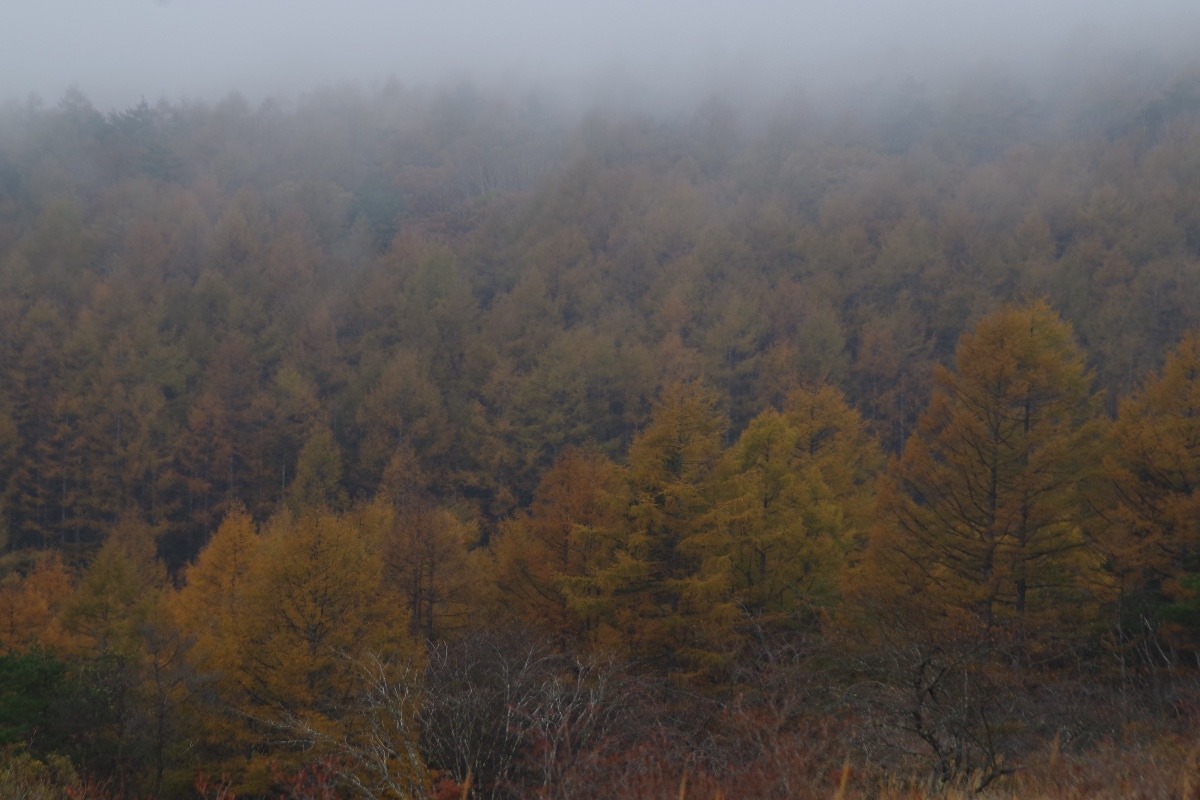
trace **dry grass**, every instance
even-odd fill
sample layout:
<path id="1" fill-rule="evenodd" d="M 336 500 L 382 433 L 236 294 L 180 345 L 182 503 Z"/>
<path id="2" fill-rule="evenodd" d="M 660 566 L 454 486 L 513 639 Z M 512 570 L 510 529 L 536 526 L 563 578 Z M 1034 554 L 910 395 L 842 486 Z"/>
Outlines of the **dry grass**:
<path id="1" fill-rule="evenodd" d="M 847 758 L 832 769 L 826 758 L 796 750 L 790 764 L 776 757 L 770 761 L 771 774 L 761 762 L 747 763 L 718 775 L 703 769 L 672 766 L 659 754 L 634 750 L 624 759 L 608 760 L 571 776 L 570 786 L 548 787 L 527 796 L 571 800 L 775 800 L 979 800 L 1200 800 L 1200 735 L 1162 737 L 1145 746 L 1127 747 L 1105 742 L 1083 753 L 1063 754 L 1056 740 L 1013 772 L 980 792 L 971 792 L 972 776 L 955 786 L 934 786 L 926 779 L 859 769 Z M 436 796 L 464 800 L 477 796 L 471 778 Z M 233 797 L 219 792 L 215 797 Z"/>
<path id="2" fill-rule="evenodd" d="M 769 772 L 762 763 L 749 763 L 719 775 L 699 769 L 682 771 L 645 754 L 635 754 L 625 763 L 607 763 L 608 774 L 573 781 L 574 790 L 568 793 L 550 791 L 544 796 L 582 800 L 617 797 L 621 800 L 724 800 L 728 798 L 817 800 L 965 800 L 977 798 L 999 800 L 1200 800 L 1200 737 L 1165 736 L 1145 745 L 1126 747 L 1104 742 L 1083 753 L 1063 754 L 1055 741 L 1020 765 L 1009 775 L 978 793 L 971 790 L 975 776 L 969 776 L 958 786 L 935 786 L 927 779 L 858 769 L 848 760 L 831 769 L 828 760 L 795 750 L 791 763 L 772 757 Z"/>

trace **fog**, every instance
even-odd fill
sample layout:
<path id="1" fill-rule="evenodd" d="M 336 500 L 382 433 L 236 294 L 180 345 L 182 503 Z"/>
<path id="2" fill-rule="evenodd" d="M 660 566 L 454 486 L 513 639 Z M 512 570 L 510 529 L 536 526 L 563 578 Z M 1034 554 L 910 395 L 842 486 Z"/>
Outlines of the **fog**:
<path id="1" fill-rule="evenodd" d="M 32 93 L 51 103 L 75 85 L 101 109 L 128 107 L 141 100 L 213 100 L 235 89 L 252 100 L 293 97 L 324 86 L 351 83 L 368 85 L 394 78 L 408 85 L 463 79 L 586 93 L 617 80 L 666 97 L 697 87 L 781 87 L 800 83 L 818 92 L 881 75 L 925 81 L 947 78 L 989 62 L 1035 77 L 1086 56 L 1100 60 L 1134 52 L 1182 54 L 1200 31 L 1200 13 L 1194 0 L 1006 0 L 796 0 L 723 1 L 575 0 L 407 0 L 9 0 L 0 39 L 0 100 L 21 100 Z"/>

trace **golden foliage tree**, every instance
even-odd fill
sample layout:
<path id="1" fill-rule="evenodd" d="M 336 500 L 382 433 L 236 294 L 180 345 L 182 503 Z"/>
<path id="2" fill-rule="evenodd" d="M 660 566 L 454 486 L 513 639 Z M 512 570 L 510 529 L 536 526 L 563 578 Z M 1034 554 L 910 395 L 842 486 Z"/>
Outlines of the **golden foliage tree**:
<path id="1" fill-rule="evenodd" d="M 1105 464 L 1114 494 L 1096 542 L 1105 556 L 1108 573 L 1122 595 L 1163 591 L 1168 598 L 1188 599 L 1200 555 L 1200 333 L 1191 332 L 1169 354 L 1161 372 L 1120 405 L 1118 417 L 1111 430 L 1111 442 Z"/>
<path id="2" fill-rule="evenodd" d="M 569 580 L 570 602 L 599 621 L 595 637 L 601 644 L 617 646 L 637 658 L 678 675 L 698 677 L 719 672 L 735 648 L 733 626 L 738 614 L 732 595 L 728 556 L 712 548 L 712 530 L 720 525 L 711 490 L 725 425 L 712 393 L 699 385 L 676 383 L 664 388 L 650 424 L 631 444 L 626 475 L 631 499 L 622 524 L 616 531 L 591 531 L 584 547 L 603 547 L 611 553 L 606 562 L 587 576 Z"/>
<path id="3" fill-rule="evenodd" d="M 192 565 L 184 573 L 184 586 L 171 597 L 171 608 L 179 623 L 194 640 L 193 658 L 200 668 L 230 680 L 238 668 L 241 656 L 241 617 L 251 612 L 243 603 L 248 591 L 247 576 L 258 553 L 258 534 L 254 523 L 244 506 L 237 505 L 226 514 L 220 526 Z"/>
<path id="4" fill-rule="evenodd" d="M 74 592 L 64 605 L 61 618 L 64 629 L 75 635 L 84 649 L 93 653 L 115 653 L 134 660 L 140 658 L 144 629 L 162 601 L 166 582 L 165 570 L 156 558 L 154 532 L 142 519 L 127 515 L 121 519 L 82 576 Z"/>
<path id="5" fill-rule="evenodd" d="M 627 502 L 627 491 L 619 466 L 595 449 L 567 448 L 541 478 L 531 508 L 507 520 L 493 549 L 497 560 L 497 585 L 502 597 L 523 620 L 559 638 L 580 638 L 595 624 L 584 603 L 571 603 L 570 582 L 589 578 L 603 563 L 608 551 L 605 545 L 619 528 Z"/>
<path id="6" fill-rule="evenodd" d="M 901 458 L 893 463 L 882 485 L 874 554 L 885 573 L 874 576 L 878 586 L 894 586 L 898 596 L 914 599 L 931 614 L 987 627 L 1011 626 L 1018 632 L 1039 629 L 1070 610 L 1078 614 L 1077 588 L 1081 573 L 1091 570 L 1081 529 L 1084 510 L 1080 487 L 1095 459 L 1093 416 L 1096 412 L 1084 363 L 1070 329 L 1043 301 L 1004 308 L 980 321 L 958 344 L 954 370 L 938 369 L 933 396 Z"/>
<path id="7" fill-rule="evenodd" d="M 20 652 L 38 648 L 60 653 L 70 649 L 70 636 L 62 628 L 60 618 L 63 605 L 71 596 L 74 580 L 58 553 L 48 553 L 37 559 L 25 574 L 11 573 L 0 582 L 0 652 Z"/>
<path id="8" fill-rule="evenodd" d="M 404 599 L 385 584 L 383 551 L 388 519 L 371 507 L 339 515 L 328 511 L 282 512 L 259 533 L 243 510 L 232 512 L 187 574 L 187 583 L 176 598 L 175 607 L 183 628 L 196 637 L 196 665 L 214 675 L 218 707 L 208 712 L 213 731 L 225 730 L 227 746 L 222 756 L 230 770 L 243 771 L 244 786 L 261 788 L 268 775 L 266 755 L 292 762 L 312 757 L 289 749 L 286 743 L 328 746 L 349 736 L 355 712 L 358 673 L 364 658 L 399 664 L 414 660 Z"/>
<path id="9" fill-rule="evenodd" d="M 270 522 L 260 540 L 256 555 L 246 575 L 245 610 L 240 622 L 245 650 L 240 670 L 250 696 L 263 713 L 335 718 L 350 689 L 343 654 L 369 652 L 386 657 L 408 649 L 407 626 L 403 606 L 383 588 L 382 530 L 368 514 L 341 515 L 312 511 L 299 515 L 283 514 Z"/>
<path id="10" fill-rule="evenodd" d="M 810 619 L 815 611 L 829 606 L 838 598 L 841 571 L 868 528 L 874 479 L 883 462 L 877 443 L 866 434 L 862 420 L 836 389 L 827 387 L 793 390 L 783 412 L 770 410 L 756 416 L 722 460 L 721 490 L 727 523 L 718 529 L 717 547 L 728 554 L 739 604 L 758 625 Z"/>

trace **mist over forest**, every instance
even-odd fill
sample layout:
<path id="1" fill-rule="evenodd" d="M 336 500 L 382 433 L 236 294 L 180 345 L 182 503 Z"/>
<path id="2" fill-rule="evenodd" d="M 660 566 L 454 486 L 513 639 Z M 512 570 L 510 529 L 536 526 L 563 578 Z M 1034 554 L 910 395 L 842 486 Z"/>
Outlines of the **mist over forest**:
<path id="1" fill-rule="evenodd" d="M 1200 778 L 1200 63 L 1192 51 L 1200 16 L 1189 3 L 716 3 L 377 3 L 56 0 L 16 5 L 0 38 L 0 796 L 50 799 L 237 798 L 1190 797 Z"/>
<path id="2" fill-rule="evenodd" d="M 1187 58 L 1200 18 L 1193 4 L 1179 0 L 1135 4 L 1123 0 L 953 3 L 942 0 L 762 2 L 740 5 L 719 1 L 639 3 L 630 0 L 601 4 L 521 0 L 500 4 L 462 0 L 446 3 L 390 3 L 378 1 L 270 0 L 120 0 L 99 5 L 81 0 L 17 1 L 7 9 L 9 20 L 0 36 L 0 100 L 23 102 L 32 92 L 51 104 L 73 85 L 105 113 L 147 102 L 212 102 L 235 90 L 256 104 L 269 97 L 284 103 L 311 92 L 348 83 L 371 89 L 393 79 L 411 87 L 466 80 L 489 89 L 542 90 L 590 103 L 609 93 L 622 98 L 631 89 L 652 93 L 658 102 L 690 104 L 711 92 L 740 95 L 801 89 L 826 98 L 871 81 L 950 85 L 984 66 L 999 67 L 1037 84 L 1088 75 L 1132 57 Z"/>

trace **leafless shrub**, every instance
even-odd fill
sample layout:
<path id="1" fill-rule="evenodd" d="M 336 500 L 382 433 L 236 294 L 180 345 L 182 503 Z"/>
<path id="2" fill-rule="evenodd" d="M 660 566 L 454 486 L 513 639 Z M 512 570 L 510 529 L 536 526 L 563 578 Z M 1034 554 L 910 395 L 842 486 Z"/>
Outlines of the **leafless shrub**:
<path id="1" fill-rule="evenodd" d="M 437 644 L 429 652 L 424 698 L 419 715 L 423 741 L 430 765 L 449 773 L 461 783 L 469 773 L 475 782 L 475 796 L 495 798 L 521 796 L 535 787 L 545 795 L 566 796 L 570 766 L 586 751 L 596 748 L 635 712 L 628 699 L 632 682 L 616 660 L 594 655 L 563 655 L 545 642 L 519 632 L 475 634 L 456 641 Z"/>
<path id="2" fill-rule="evenodd" d="M 357 690 L 335 726 L 281 709 L 277 717 L 259 722 L 272 728 L 293 747 L 313 752 L 315 773 L 298 772 L 298 776 L 329 792 L 336 786 L 366 800 L 405 798 L 420 800 L 429 796 L 431 781 L 421 750 L 416 718 L 421 696 L 421 674 L 408 664 L 369 655 L 354 662 L 358 673 Z M 301 780 L 296 786 L 308 785 Z"/>

